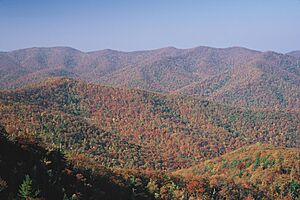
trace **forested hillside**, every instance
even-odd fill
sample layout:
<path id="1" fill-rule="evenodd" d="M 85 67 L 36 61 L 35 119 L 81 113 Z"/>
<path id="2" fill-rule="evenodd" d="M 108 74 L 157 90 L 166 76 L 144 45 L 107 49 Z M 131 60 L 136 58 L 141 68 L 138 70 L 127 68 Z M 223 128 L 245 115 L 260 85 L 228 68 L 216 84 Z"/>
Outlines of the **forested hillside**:
<path id="1" fill-rule="evenodd" d="M 37 144 L 33 137 L 30 141 L 26 140 L 12 141 L 8 139 L 5 131 L 1 125 L 0 136 L 0 199 L 14 199 L 23 196 L 21 199 L 43 198 L 50 199 L 73 199 L 76 197 L 86 199 L 130 199 L 131 192 L 129 187 L 123 185 L 128 185 L 125 179 L 119 178 L 111 171 L 107 169 L 99 167 L 96 173 L 86 170 L 78 168 L 78 166 L 74 166 L 71 162 L 66 160 L 62 153 L 57 150 L 46 150 Z M 117 178 L 119 183 L 113 181 L 113 177 Z"/>
<path id="2" fill-rule="evenodd" d="M 168 190 L 159 191 L 160 188 L 167 188 L 171 183 L 180 185 L 182 191 L 185 186 L 185 182 L 174 177 L 170 177 L 166 174 L 150 172 L 144 173 L 137 171 L 110 169 L 103 167 L 101 163 L 93 162 L 84 156 L 67 156 L 61 151 L 57 149 L 47 150 L 39 145 L 39 141 L 34 138 L 21 139 L 17 140 L 8 139 L 5 130 L 0 125 L 0 199 L 62 199 L 66 200 L 71 199 L 83 199 L 120 200 L 135 199 L 139 200 L 146 199 L 166 199 L 165 196 L 168 196 Z M 154 190 L 157 193 L 155 198 Z"/>
<path id="3" fill-rule="evenodd" d="M 254 110 L 243 108 L 235 108 L 196 98 L 174 95 L 165 95 L 139 90 L 119 88 L 84 83 L 79 81 L 63 78 L 54 78 L 23 89 L 0 91 L 0 112 L 1 116 L 0 123 L 4 125 L 7 132 L 14 138 L 38 138 L 49 148 L 59 148 L 77 156 L 83 154 L 107 167 L 113 167 L 168 170 L 188 167 L 210 158 L 216 157 L 241 147 L 259 142 L 272 144 L 276 146 L 299 147 L 300 114 L 295 111 L 271 111 Z"/>
<path id="4" fill-rule="evenodd" d="M 141 171 L 110 168 L 105 168 L 98 162 L 92 161 L 87 157 L 83 156 L 65 155 L 61 150 L 47 150 L 40 146 L 34 138 L 20 139 L 16 140 L 8 139 L 5 131 L 1 126 L 0 135 L 0 199 L 13 199 L 17 198 L 30 199 L 113 199 L 151 199 L 168 200 L 173 199 L 177 200 L 184 199 L 256 199 L 298 199 L 300 192 L 299 166 L 300 154 L 299 149 L 285 148 L 277 148 L 270 145 L 264 145 L 258 144 L 243 148 L 214 159 L 203 162 L 189 169 L 177 171 L 172 174 L 167 172 Z"/>
<path id="5" fill-rule="evenodd" d="M 1 126 L 0 149 L 0 199 L 11 199 L 27 195 L 38 198 L 53 199 L 157 199 L 165 200 L 182 199 L 299 199 L 300 187 L 300 155 L 299 151 L 300 145 L 300 70 L 298 53 L 279 54 L 274 52 L 260 52 L 242 48 L 217 49 L 204 47 L 183 50 L 172 48 L 127 53 L 109 50 L 86 53 L 70 48 L 36 48 L 0 53 L 0 122 Z M 26 191 L 31 185 L 31 192 Z"/>
<path id="6" fill-rule="evenodd" d="M 175 174 L 183 176 L 192 181 L 187 185 L 187 189 L 196 191 L 194 195 L 201 198 L 205 197 L 206 185 L 207 184 L 214 187 L 214 194 L 219 197 L 233 199 L 240 199 L 244 198 L 248 195 L 257 199 L 265 198 L 268 199 L 300 199 L 300 153 L 299 148 L 295 149 L 287 148 L 277 148 L 271 145 L 263 145 L 258 143 L 254 145 L 245 147 L 211 160 L 208 160 L 190 168 L 178 171 L 173 174 Z M 258 195 L 254 197 L 252 194 Z"/>
<path id="7" fill-rule="evenodd" d="M 52 48 L 32 48 L 0 53 L 0 88 L 16 88 L 50 77 L 59 77 L 64 76 L 96 83 L 108 84 L 113 86 L 143 89 L 163 93 L 182 94 L 201 97 L 227 104 L 255 108 L 299 109 L 300 105 L 300 77 L 299 57 L 297 51 L 286 54 L 281 54 L 274 52 L 262 52 L 236 47 L 221 49 L 206 47 L 199 47 L 188 49 L 177 49 L 171 47 L 148 51 L 126 52 L 107 50 L 86 53 L 67 47 L 56 47 Z"/>

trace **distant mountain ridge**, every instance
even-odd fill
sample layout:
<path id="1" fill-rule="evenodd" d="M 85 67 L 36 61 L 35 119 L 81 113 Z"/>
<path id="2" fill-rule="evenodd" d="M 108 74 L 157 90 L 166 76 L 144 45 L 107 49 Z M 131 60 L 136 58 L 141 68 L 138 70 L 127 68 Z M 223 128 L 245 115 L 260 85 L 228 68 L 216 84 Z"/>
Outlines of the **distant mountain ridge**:
<path id="1" fill-rule="evenodd" d="M 300 50 L 298 51 L 293 51 L 288 53 L 288 55 L 300 58 Z"/>
<path id="2" fill-rule="evenodd" d="M 37 48 L 32 48 L 0 53 L 0 89 L 21 87 L 29 83 L 42 80 L 49 77 L 70 77 L 90 82 L 122 87 L 136 88 L 165 93 L 172 93 L 204 97 L 211 100 L 233 105 L 262 108 L 282 108 L 295 109 L 300 107 L 300 71 L 298 54 L 294 52 L 287 54 L 281 54 L 274 52 L 262 52 L 239 47 L 234 47 L 221 49 L 201 46 L 189 49 L 178 49 L 171 47 L 153 50 L 129 52 L 122 52 L 109 49 L 85 53 L 69 47 Z"/>

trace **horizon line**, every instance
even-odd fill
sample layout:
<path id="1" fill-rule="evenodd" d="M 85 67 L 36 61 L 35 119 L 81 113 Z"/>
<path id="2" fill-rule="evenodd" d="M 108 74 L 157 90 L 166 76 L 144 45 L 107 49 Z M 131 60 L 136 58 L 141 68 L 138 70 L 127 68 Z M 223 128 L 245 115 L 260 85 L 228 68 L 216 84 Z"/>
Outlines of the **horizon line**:
<path id="1" fill-rule="evenodd" d="M 69 48 L 74 50 L 79 51 L 83 53 L 92 53 L 102 51 L 113 51 L 123 53 L 129 53 L 140 52 L 151 51 L 167 49 L 186 50 L 190 50 L 198 48 L 205 48 L 218 49 L 222 50 L 227 49 L 239 48 L 248 50 L 252 51 L 261 52 L 273 52 L 282 54 L 286 54 L 291 53 L 296 51 L 300 51 L 300 50 L 294 49 L 295 50 L 291 50 L 285 53 L 276 51 L 274 50 L 264 50 L 266 51 L 258 50 L 242 46 L 238 46 L 218 47 L 212 46 L 200 45 L 188 48 L 179 48 L 175 46 L 168 46 L 157 48 L 150 49 L 152 48 L 147 49 L 129 50 L 127 51 L 109 48 L 100 49 L 96 50 L 86 51 L 81 50 L 81 49 L 70 46 L 63 46 L 57 45 L 59 46 L 34 46 L 17 49 L 15 49 L 7 51 L 0 51 L 2 53 L 8 53 L 12 52 L 17 51 L 32 49 L 41 49 L 46 48 L 44 49 L 61 48 Z"/>

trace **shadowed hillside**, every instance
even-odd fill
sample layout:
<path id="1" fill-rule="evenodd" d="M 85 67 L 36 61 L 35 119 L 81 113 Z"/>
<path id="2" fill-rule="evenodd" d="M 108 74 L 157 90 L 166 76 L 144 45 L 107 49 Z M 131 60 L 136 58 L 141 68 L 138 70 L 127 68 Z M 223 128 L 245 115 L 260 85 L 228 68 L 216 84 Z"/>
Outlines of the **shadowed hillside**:
<path id="1" fill-rule="evenodd" d="M 176 177 L 168 175 L 168 173 L 153 172 L 149 171 L 126 170 L 111 168 L 109 169 L 102 166 L 101 163 L 93 161 L 86 155 L 70 154 L 66 155 L 61 151 L 57 149 L 46 149 L 40 145 L 40 142 L 34 138 L 27 138 L 9 139 L 4 127 L 0 126 L 0 199 L 42 199 L 51 200 L 55 199 L 60 200 L 88 199 L 95 200 L 130 200 L 134 199 L 138 200 L 171 199 L 180 199 L 179 194 L 175 198 L 173 189 L 178 191 L 180 195 L 189 195 L 185 191 L 185 181 Z"/>
<path id="2" fill-rule="evenodd" d="M 76 162 L 67 161 L 63 154 L 56 150 L 47 150 L 36 143 L 32 137 L 30 141 L 25 139 L 12 141 L 8 139 L 4 129 L 0 126 L 0 199 L 14 199 L 20 197 L 21 186 L 27 175 L 33 182 L 27 185 L 24 190 L 23 194 L 27 194 L 29 199 L 34 196 L 40 199 L 103 199 L 111 200 L 114 199 L 132 199 L 133 195 L 137 199 L 154 199 L 148 193 L 146 189 L 138 189 L 144 195 L 136 195 L 131 191 L 130 180 L 124 177 L 127 173 L 119 174 L 115 173 L 96 164 L 91 165 L 83 159 L 79 157 L 75 158 Z M 97 172 L 90 169 L 97 167 Z M 148 180 L 146 175 L 144 181 Z M 82 168 L 82 163 L 86 164 Z M 126 176 L 130 176 L 129 171 Z M 136 175 L 131 172 L 131 176 Z"/>
<path id="3" fill-rule="evenodd" d="M 300 154 L 299 149 L 275 147 L 271 145 L 264 145 L 258 144 L 242 148 L 214 159 L 203 162 L 188 169 L 177 171 L 172 174 L 146 171 L 122 170 L 113 168 L 109 169 L 105 168 L 98 162 L 90 160 L 87 155 L 68 154 L 66 158 L 60 150 L 47 150 L 40 146 L 34 138 L 20 138 L 16 140 L 8 139 L 5 131 L 1 126 L 0 131 L 0 199 L 14 199 L 22 194 L 29 198 L 34 196 L 38 199 L 105 199 L 109 200 L 118 199 L 149 199 L 170 200 L 191 199 L 247 199 L 298 199 L 300 190 L 299 163 Z"/>

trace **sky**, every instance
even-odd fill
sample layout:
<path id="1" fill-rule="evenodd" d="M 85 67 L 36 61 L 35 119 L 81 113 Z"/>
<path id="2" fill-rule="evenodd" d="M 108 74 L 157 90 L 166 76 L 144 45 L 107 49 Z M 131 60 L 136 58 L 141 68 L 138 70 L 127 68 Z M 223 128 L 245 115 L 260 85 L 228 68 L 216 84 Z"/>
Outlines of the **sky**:
<path id="1" fill-rule="evenodd" d="M 153 49 L 171 46 L 178 48 L 190 48 L 198 46 L 208 46 L 220 48 L 238 46 L 264 51 L 270 50 L 284 53 L 294 50 L 300 50 L 300 0 L 0 0 L 0 51 L 9 51 L 22 48 L 35 47 L 69 46 L 84 51 L 91 51 L 103 49 L 112 49 L 126 51 Z"/>

